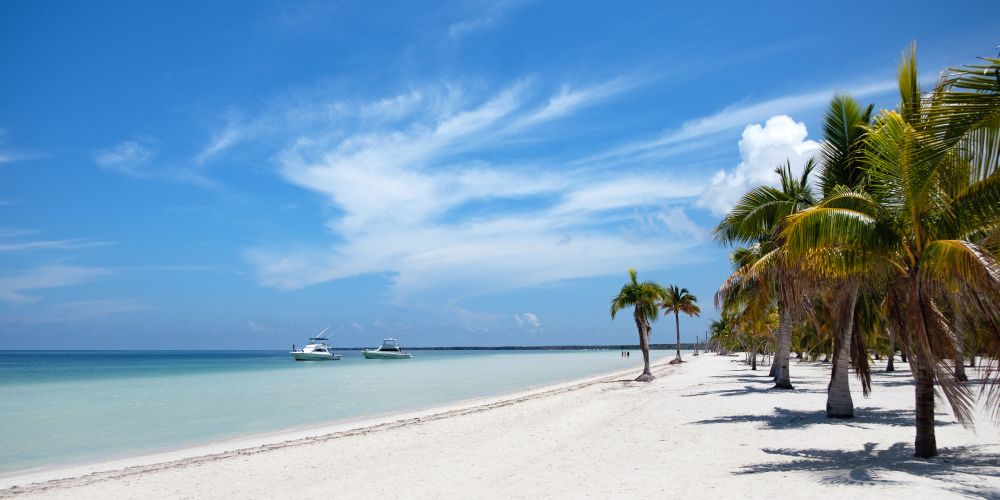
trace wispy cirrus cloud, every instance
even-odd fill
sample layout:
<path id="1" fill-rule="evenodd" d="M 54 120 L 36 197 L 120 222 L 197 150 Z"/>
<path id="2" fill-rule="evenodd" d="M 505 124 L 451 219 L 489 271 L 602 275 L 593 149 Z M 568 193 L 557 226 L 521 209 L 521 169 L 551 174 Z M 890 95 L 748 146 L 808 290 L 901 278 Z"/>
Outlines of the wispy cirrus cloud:
<path id="1" fill-rule="evenodd" d="M 6 147 L 0 147 L 0 166 L 10 163 L 38 158 L 42 156 L 36 152 L 25 151 L 21 150 L 13 150 Z M 3 146 L 7 142 L 6 138 L 8 134 L 5 128 L 0 128 L 0 146 Z"/>
<path id="2" fill-rule="evenodd" d="M 150 141 L 126 140 L 110 148 L 99 150 L 92 155 L 96 164 L 103 169 L 116 172 L 135 177 L 148 177 L 152 174 L 144 169 L 155 154 L 155 150 L 147 143 Z"/>
<path id="3" fill-rule="evenodd" d="M 13 253 L 18 252 L 25 252 L 41 250 L 67 250 L 93 248 L 113 245 L 113 242 L 90 239 L 42 239 L 36 238 L 40 231 L 25 229 L 0 227 L 0 253 L 5 252 Z"/>
<path id="4" fill-rule="evenodd" d="M 345 114 L 310 134 L 294 137 L 278 156 L 279 172 L 288 182 L 323 195 L 338 214 L 327 222 L 329 245 L 307 245 L 249 248 L 246 254 L 264 285 L 290 289 L 361 274 L 386 273 L 392 275 L 394 299 L 411 300 L 429 289 L 455 297 L 602 274 L 634 265 L 658 266 L 683 252 L 692 242 L 644 237 L 625 228 L 638 222 L 636 209 L 655 213 L 665 200 L 694 199 L 702 187 L 683 179 L 671 179 L 659 172 L 632 173 L 573 170 L 562 164 L 546 164 L 528 154 L 511 159 L 507 154 L 507 141 L 521 134 L 533 135 L 542 124 L 557 123 L 634 87 L 634 82 L 618 80 L 588 86 L 564 87 L 552 94 L 539 96 L 529 80 L 520 80 L 478 99 L 452 86 L 447 93 L 429 99 L 427 92 L 399 94 L 402 98 L 384 98 L 355 107 L 393 117 L 389 120 L 352 120 L 353 132 L 342 135 Z"/>
<path id="5" fill-rule="evenodd" d="M 111 147 L 94 151 L 92 157 L 94 161 L 101 169 L 139 179 L 162 180 L 192 184 L 204 187 L 215 187 L 217 183 L 200 170 L 189 166 L 177 166 L 171 162 L 160 161 L 156 159 L 159 152 L 154 140 L 147 137 L 137 139 L 125 140 Z"/>
<path id="6" fill-rule="evenodd" d="M 512 11 L 528 3 L 526 0 L 502 0 L 491 4 L 488 9 L 478 15 L 463 19 L 449 25 L 446 33 L 448 37 L 453 40 L 458 39 L 479 32 L 485 31 L 493 28 L 506 16 Z"/>
<path id="7" fill-rule="evenodd" d="M 835 91 L 826 89 L 731 106 L 710 115 L 688 121 L 654 139 L 632 142 L 588 154 L 585 150 L 552 158 L 548 148 L 521 148 L 522 138 L 543 142 L 560 138 L 546 134 L 552 127 L 572 136 L 575 116 L 589 108 L 605 104 L 643 83 L 635 76 L 541 92 L 537 81 L 521 79 L 486 94 L 454 84 L 421 88 L 363 102 L 306 103 L 252 120 L 256 134 L 291 129 L 275 159 L 283 180 L 323 196 L 333 213 L 312 243 L 254 246 L 243 253 L 264 286 L 293 289 L 364 274 L 385 274 L 391 281 L 391 297 L 401 304 L 430 300 L 452 304 L 463 297 L 598 275 L 632 267 L 657 269 L 699 258 L 691 249 L 705 243 L 707 232 L 686 213 L 693 209 L 722 210 L 736 192 L 771 179 L 757 179 L 758 165 L 795 151 L 797 164 L 816 149 L 802 125 L 789 118 L 766 121 L 781 113 L 818 109 L 826 104 Z M 686 156 L 731 137 L 741 126 L 751 135 L 742 142 L 743 165 L 711 175 L 718 167 L 675 169 L 662 160 L 674 154 Z M 846 88 L 861 97 L 892 90 L 893 81 Z"/>
<path id="8" fill-rule="evenodd" d="M 40 240 L 30 241 L 8 242 L 0 241 L 0 252 L 17 252 L 39 250 L 61 250 L 91 248 L 112 245 L 112 242 L 77 239 L 65 239 L 63 240 Z"/>
<path id="9" fill-rule="evenodd" d="M 15 305 L 37 301 L 40 297 L 27 294 L 30 292 L 47 289 L 59 288 L 83 284 L 105 277 L 112 273 L 109 269 L 97 267 L 88 267 L 57 263 L 38 267 L 10 274 L 0 275 L 0 301 Z"/>

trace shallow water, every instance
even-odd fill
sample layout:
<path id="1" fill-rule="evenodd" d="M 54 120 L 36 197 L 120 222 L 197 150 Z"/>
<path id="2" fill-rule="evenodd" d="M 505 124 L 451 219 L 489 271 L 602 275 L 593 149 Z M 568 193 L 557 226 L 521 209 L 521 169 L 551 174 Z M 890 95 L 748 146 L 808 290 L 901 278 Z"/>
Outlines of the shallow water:
<path id="1" fill-rule="evenodd" d="M 543 385 L 641 365 L 641 354 L 634 350 L 629 360 L 621 359 L 618 351 L 415 351 L 411 360 L 365 360 L 358 351 L 342 351 L 343 360 L 322 362 L 294 362 L 282 351 L 0 351 L 0 473 L 71 463 L 95 461 L 325 423 L 338 420 L 405 411 L 479 397 L 497 395 Z M 671 351 L 653 351 L 653 360 L 670 355 Z"/>

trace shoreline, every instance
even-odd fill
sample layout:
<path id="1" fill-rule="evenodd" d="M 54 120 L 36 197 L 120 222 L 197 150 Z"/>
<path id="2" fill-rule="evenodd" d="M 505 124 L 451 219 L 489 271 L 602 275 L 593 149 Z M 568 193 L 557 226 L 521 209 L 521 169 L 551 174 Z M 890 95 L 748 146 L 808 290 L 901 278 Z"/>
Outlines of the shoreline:
<path id="1" fill-rule="evenodd" d="M 319 424 L 210 442 L 166 450 L 74 464 L 65 464 L 0 474 L 0 498 L 67 486 L 85 485 L 105 480 L 121 478 L 143 473 L 216 461 L 238 456 L 247 456 L 269 451 L 326 442 L 347 437 L 400 428 L 422 423 L 482 412 L 535 399 L 580 389 L 607 380 L 641 372 L 641 365 L 582 378 L 562 381 L 498 395 L 473 398 L 386 414 L 347 418 Z M 665 358 L 651 363 L 651 368 L 665 367 L 670 361 Z"/>
<path id="2" fill-rule="evenodd" d="M 875 499 L 1000 497 L 1000 437 L 982 404 L 977 409 L 977 429 L 963 428 L 945 406 L 937 405 L 936 432 L 941 456 L 927 460 L 914 457 L 913 379 L 904 363 L 893 373 L 883 372 L 883 362 L 873 362 L 872 395 L 863 399 L 854 384 L 855 419 L 828 419 L 824 410 L 831 365 L 804 361 L 791 365 L 795 390 L 775 390 L 765 367 L 753 372 L 740 358 L 705 354 L 677 366 L 662 358 L 650 366 L 656 379 L 649 383 L 634 382 L 636 367 L 510 394 L 326 429 L 327 434 L 278 441 L 175 460 L 92 472 L 0 491 L 0 497 L 63 499 L 92 498 L 140 499 L 153 498 L 377 498 L 695 498 L 732 497 L 773 499 L 785 497 Z M 983 370 L 971 371 L 972 384 L 982 380 Z"/>

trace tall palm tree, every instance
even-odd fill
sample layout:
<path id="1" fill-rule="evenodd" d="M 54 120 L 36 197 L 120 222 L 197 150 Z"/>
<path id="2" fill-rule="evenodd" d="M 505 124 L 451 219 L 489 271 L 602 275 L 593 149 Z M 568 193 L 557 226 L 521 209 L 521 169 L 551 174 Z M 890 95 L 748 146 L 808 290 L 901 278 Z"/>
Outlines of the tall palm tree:
<path id="1" fill-rule="evenodd" d="M 689 316 L 700 316 L 700 308 L 696 305 L 697 297 L 689 292 L 686 288 L 680 288 L 674 285 L 669 285 L 666 290 L 666 293 L 660 304 L 666 313 L 673 313 L 675 317 L 676 333 L 676 358 L 669 363 L 674 364 L 683 362 L 681 357 L 680 350 L 679 314 L 683 313 Z"/>
<path id="2" fill-rule="evenodd" d="M 786 216 L 812 206 L 815 201 L 808 179 L 815 166 L 814 160 L 809 160 L 798 179 L 794 176 L 789 162 L 775 169 L 775 173 L 779 176 L 781 187 L 760 186 L 746 193 L 714 230 L 716 240 L 725 245 L 740 243 L 754 245 L 758 250 L 759 259 L 737 269 L 720 290 L 724 301 L 727 287 L 736 282 L 751 279 L 761 280 L 757 287 L 759 291 L 774 294 L 778 304 L 779 325 L 777 335 L 777 347 L 773 364 L 776 388 L 792 389 L 789 368 L 792 324 L 794 320 L 792 312 L 800 295 L 796 287 L 799 272 L 798 267 L 781 258 L 782 252 L 779 230 Z"/>
<path id="3" fill-rule="evenodd" d="M 611 302 L 610 315 L 613 320 L 618 312 L 631 306 L 638 333 L 644 360 L 644 370 L 634 381 L 649 382 L 655 379 L 650 370 L 649 346 L 648 339 L 651 330 L 650 323 L 658 318 L 658 304 L 666 297 L 666 292 L 662 286 L 654 282 L 638 282 L 636 269 L 629 269 L 629 280 Z"/>
<path id="4" fill-rule="evenodd" d="M 837 277 L 825 276 L 820 286 L 825 289 L 826 304 L 819 304 L 829 309 L 833 330 L 832 369 L 828 386 L 826 410 L 828 418 L 854 418 L 854 406 L 849 384 L 849 367 L 853 366 L 855 372 L 862 380 L 862 386 L 865 396 L 870 389 L 870 370 L 863 336 L 858 334 L 859 325 L 855 318 L 863 308 L 857 299 L 866 284 L 864 274 L 856 274 Z M 846 189 L 863 190 L 868 183 L 864 157 L 867 133 L 873 109 L 872 105 L 863 107 L 848 95 L 835 95 L 827 110 L 824 121 L 824 139 L 820 154 L 823 167 L 819 183 L 824 200 Z M 828 293 L 835 290 L 839 293 Z"/>
<path id="5" fill-rule="evenodd" d="M 927 458 L 937 455 L 934 427 L 934 388 L 939 386 L 960 423 L 970 424 L 972 400 L 970 388 L 956 381 L 951 364 L 959 344 L 952 322 L 943 314 L 945 297 L 956 295 L 967 317 L 986 318 L 983 324 L 995 339 L 1000 339 L 1000 260 L 997 256 L 1000 227 L 1000 83 L 1000 59 L 986 59 L 986 64 L 958 70 L 927 95 L 919 90 L 914 47 L 903 59 L 899 72 L 901 105 L 898 110 L 881 112 L 865 139 L 864 161 L 869 184 L 865 190 L 838 189 L 813 208 L 791 215 L 783 231 L 789 258 L 822 253 L 827 273 L 858 277 L 858 268 L 879 279 L 885 294 L 884 309 L 887 324 L 908 356 L 915 381 L 916 411 L 915 456 Z M 1000 400 L 995 373 L 987 389 L 991 403 Z"/>

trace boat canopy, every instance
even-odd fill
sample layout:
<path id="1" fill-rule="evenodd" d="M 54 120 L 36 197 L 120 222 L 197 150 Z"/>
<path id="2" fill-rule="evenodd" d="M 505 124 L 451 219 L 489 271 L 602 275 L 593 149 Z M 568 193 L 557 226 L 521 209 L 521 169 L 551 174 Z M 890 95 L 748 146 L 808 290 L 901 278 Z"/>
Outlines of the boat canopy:
<path id="1" fill-rule="evenodd" d="M 310 343 L 314 343 L 318 342 L 327 341 L 330 339 L 326 337 L 312 337 L 309 339 Z"/>
<path id="2" fill-rule="evenodd" d="M 398 350 L 398 346 L 397 339 L 393 338 L 387 338 L 383 340 L 381 349 L 389 349 Z"/>

